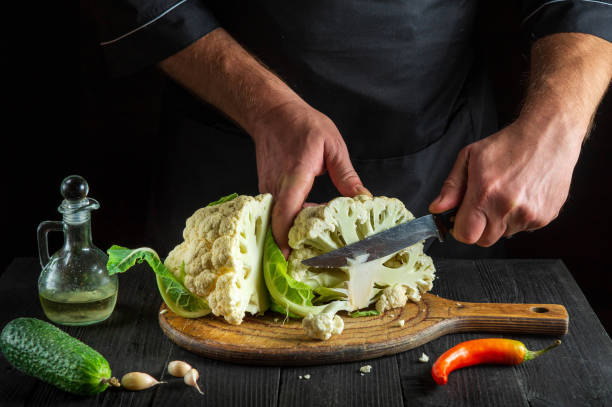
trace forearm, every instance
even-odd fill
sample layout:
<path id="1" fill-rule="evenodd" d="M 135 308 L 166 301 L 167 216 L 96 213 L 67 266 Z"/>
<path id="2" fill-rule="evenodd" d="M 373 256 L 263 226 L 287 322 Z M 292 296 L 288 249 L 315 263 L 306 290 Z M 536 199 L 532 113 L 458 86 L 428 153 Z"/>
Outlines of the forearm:
<path id="1" fill-rule="evenodd" d="M 532 46 L 531 59 L 530 80 L 525 102 L 519 117 L 519 122 L 531 128 L 535 127 L 541 136 L 552 135 L 560 141 L 579 149 L 581 144 L 588 132 L 595 112 L 612 78 L 612 44 L 600 38 L 586 34 L 564 33 L 543 37 Z"/>
<path id="2" fill-rule="evenodd" d="M 574 168 L 584 139 L 598 105 L 612 77 L 612 44 L 593 36 L 578 34 L 557 34 L 542 38 L 533 45 L 530 82 L 525 102 L 518 119 L 496 133 L 469 145 L 462 149 L 438 197 L 429 207 L 435 214 L 459 206 L 452 235 L 461 242 L 489 246 L 503 236 L 510 236 L 521 231 L 541 228 L 556 218 L 568 194 Z"/>
<path id="3" fill-rule="evenodd" d="M 284 82 L 253 57 L 223 29 L 218 28 L 183 50 L 159 63 L 162 70 L 184 87 L 200 98 L 216 107 L 236 122 L 250 134 L 253 134 L 259 119 L 268 112 L 286 103 L 303 102 Z"/>

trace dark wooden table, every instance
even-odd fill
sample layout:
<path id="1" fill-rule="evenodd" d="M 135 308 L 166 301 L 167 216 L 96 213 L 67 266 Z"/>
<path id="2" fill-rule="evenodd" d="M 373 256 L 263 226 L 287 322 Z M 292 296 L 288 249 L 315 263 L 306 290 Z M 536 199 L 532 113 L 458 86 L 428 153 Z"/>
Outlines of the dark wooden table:
<path id="1" fill-rule="evenodd" d="M 481 366 L 466 368 L 451 374 L 448 386 L 437 386 L 430 377 L 431 364 L 436 357 L 458 342 L 482 337 L 505 336 L 523 341 L 531 349 L 540 349 L 551 343 L 554 338 L 545 336 L 464 333 L 444 336 L 418 348 L 392 356 L 361 362 L 311 367 L 276 367 L 246 366 L 211 360 L 194 355 L 174 345 L 159 329 L 157 316 L 161 300 L 156 288 L 153 274 L 143 264 L 121 276 L 118 302 L 112 317 L 98 326 L 62 328 L 104 354 L 116 377 L 130 371 L 144 371 L 170 383 L 140 393 L 111 389 L 94 397 L 81 397 L 68 394 L 42 382 L 24 375 L 12 368 L 4 358 L 0 358 L 0 406 L 76 405 L 81 406 L 373 406 L 525 406 L 612 406 L 612 342 L 563 263 L 557 260 L 504 260 L 456 261 L 435 261 L 438 270 L 433 293 L 459 301 L 494 302 L 555 303 L 564 304 L 570 315 L 569 333 L 562 337 L 563 345 L 542 357 L 518 366 Z M 13 261 L 0 280 L 0 326 L 16 317 L 25 316 L 45 319 L 37 299 L 36 284 L 40 267 L 37 259 L 20 258 Z M 176 359 L 188 361 L 199 370 L 203 396 L 167 374 L 165 368 L 168 362 Z M 362 376 L 358 368 L 367 364 L 372 365 L 372 372 Z M 426 364 L 417 361 L 424 351 L 432 360 Z M 309 374 L 311 379 L 299 378 Z"/>

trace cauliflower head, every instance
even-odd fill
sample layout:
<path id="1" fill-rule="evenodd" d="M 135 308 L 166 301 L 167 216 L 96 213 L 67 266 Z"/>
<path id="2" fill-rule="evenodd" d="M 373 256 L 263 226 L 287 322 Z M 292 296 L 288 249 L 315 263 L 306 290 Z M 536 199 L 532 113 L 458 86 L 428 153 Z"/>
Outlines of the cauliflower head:
<path id="1" fill-rule="evenodd" d="M 223 203 L 198 209 L 186 222 L 186 226 L 183 232 L 184 241 L 178 245 L 168 254 L 164 264 L 193 293 L 205 299 L 213 314 L 224 317 L 227 322 L 237 325 L 241 323 L 247 311 L 252 314 L 263 313 L 268 307 L 268 296 L 262 276 L 261 268 L 263 248 L 268 227 L 273 196 L 269 194 L 262 194 L 254 197 L 242 195 Z"/>
<path id="2" fill-rule="evenodd" d="M 343 267 L 335 269 L 321 269 L 302 265 L 302 260 L 342 247 L 402 223 L 415 219 L 399 199 L 384 197 L 372 197 L 361 195 L 353 198 L 343 197 L 334 199 L 326 205 L 305 208 L 297 216 L 289 233 L 289 244 L 293 250 L 289 258 L 288 274 L 293 278 L 310 286 L 316 291 L 329 293 L 329 289 L 334 289 L 339 295 L 346 291 L 345 298 L 353 310 L 365 308 L 375 302 L 380 301 L 377 307 L 379 311 L 404 306 L 407 300 L 419 301 L 421 293 L 431 290 L 436 272 L 431 258 L 423 253 L 423 241 L 380 259 L 364 263 L 356 260 Z"/>

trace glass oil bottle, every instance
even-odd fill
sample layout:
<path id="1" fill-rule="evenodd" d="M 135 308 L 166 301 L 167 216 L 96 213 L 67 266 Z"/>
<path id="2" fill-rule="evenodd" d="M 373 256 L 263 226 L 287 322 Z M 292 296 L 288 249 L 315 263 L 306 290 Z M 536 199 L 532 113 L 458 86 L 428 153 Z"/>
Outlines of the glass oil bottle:
<path id="1" fill-rule="evenodd" d="M 87 196 L 89 189 L 86 180 L 76 174 L 64 179 L 61 185 L 61 194 L 65 198 L 57 210 L 63 215 L 63 221 L 43 221 L 38 228 L 38 238 L 39 254 L 42 271 L 38 280 L 38 292 L 42 308 L 49 321 L 65 325 L 89 325 L 104 321 L 111 315 L 116 303 L 118 288 L 117 275 L 109 276 L 106 266 L 108 256 L 93 244 L 91 229 L 91 211 L 99 208 L 99 202 Z M 51 231 L 62 231 L 64 235 L 64 246 L 49 258 L 47 233 Z"/>

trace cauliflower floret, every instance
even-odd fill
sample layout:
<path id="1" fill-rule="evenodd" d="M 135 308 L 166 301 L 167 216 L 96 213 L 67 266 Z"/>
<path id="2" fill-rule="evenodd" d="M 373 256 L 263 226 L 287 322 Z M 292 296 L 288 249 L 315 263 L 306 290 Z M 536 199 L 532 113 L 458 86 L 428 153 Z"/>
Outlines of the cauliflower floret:
<path id="1" fill-rule="evenodd" d="M 418 361 L 422 363 L 427 363 L 429 361 L 429 357 L 425 353 L 421 353 L 423 354 L 419 357 Z"/>
<path id="2" fill-rule="evenodd" d="M 341 334 L 344 328 L 344 323 L 341 317 L 332 313 L 325 312 L 314 315 L 309 313 L 302 321 L 302 326 L 309 337 L 321 340 L 329 340 L 333 334 Z"/>
<path id="3" fill-rule="evenodd" d="M 398 285 L 393 285 L 385 288 L 381 295 L 376 303 L 376 310 L 382 313 L 389 309 L 393 309 L 405 306 L 408 299 L 405 287 Z"/>
<path id="4" fill-rule="evenodd" d="M 245 311 L 245 306 L 241 303 L 244 299 L 240 291 L 241 290 L 239 278 L 235 272 L 229 272 L 218 277 L 216 281 L 215 288 L 207 297 L 207 302 L 214 315 L 220 315 L 224 316 L 225 320 L 231 324 L 236 325 L 241 324 Z"/>
<path id="5" fill-rule="evenodd" d="M 265 234 L 268 227 L 272 197 L 269 193 L 255 196 L 240 196 L 220 204 L 199 209 L 186 221 L 186 226 L 183 232 L 184 241 L 175 247 L 166 258 L 165 264 L 173 273 L 190 291 L 206 300 L 214 315 L 223 316 L 230 324 L 240 324 L 246 312 L 253 314 L 264 312 L 269 305 L 261 271 L 261 263 Z"/>
<path id="6" fill-rule="evenodd" d="M 372 366 L 370 365 L 365 365 L 361 367 L 360 366 L 360 371 L 362 375 L 364 374 L 371 373 L 372 369 Z"/>

